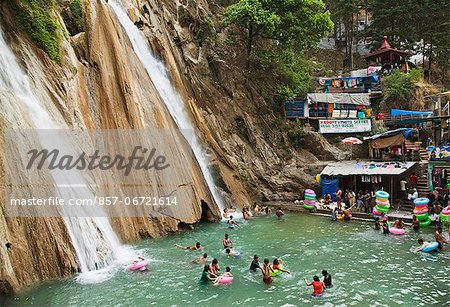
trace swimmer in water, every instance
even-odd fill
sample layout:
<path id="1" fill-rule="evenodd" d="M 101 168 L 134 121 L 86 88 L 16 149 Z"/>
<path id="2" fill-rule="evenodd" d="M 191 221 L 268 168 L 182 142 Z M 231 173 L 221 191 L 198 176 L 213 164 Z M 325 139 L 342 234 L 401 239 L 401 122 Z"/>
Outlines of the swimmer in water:
<path id="1" fill-rule="evenodd" d="M 276 210 L 276 215 L 278 219 L 278 220 L 282 220 L 285 214 L 281 207 L 278 207 L 277 212 Z"/>
<path id="2" fill-rule="evenodd" d="M 416 216 L 414 214 L 412 217 L 412 222 L 411 227 L 412 227 L 415 232 L 416 230 L 416 232 L 420 230 L 420 223 Z"/>
<path id="3" fill-rule="evenodd" d="M 417 250 L 420 251 L 421 251 L 425 248 L 431 245 L 430 244 L 430 243 L 426 241 L 425 241 L 422 239 L 418 239 L 417 241 L 420 246 L 421 244 L 421 247 Z"/>
<path id="4" fill-rule="evenodd" d="M 232 214 L 227 222 L 228 226 L 229 229 L 233 229 L 237 226 L 239 226 L 234 220 Z"/>
<path id="5" fill-rule="evenodd" d="M 200 286 L 201 285 L 205 285 L 209 283 L 211 280 L 212 282 L 216 279 L 214 278 L 212 278 L 209 273 L 209 265 L 205 265 L 203 270 L 202 275 L 199 281 Z"/>
<path id="6" fill-rule="evenodd" d="M 267 285 L 271 284 L 273 280 L 270 275 L 270 272 L 273 272 L 273 270 L 268 259 L 266 258 L 264 261 L 263 265 L 260 269 L 263 275 L 263 280 L 266 285 Z"/>
<path id="7" fill-rule="evenodd" d="M 194 245 L 185 247 L 178 244 L 175 244 L 176 247 L 182 249 L 190 250 L 195 251 L 201 250 L 205 247 L 201 246 L 200 242 L 196 242 L 196 244 Z"/>
<path id="8" fill-rule="evenodd" d="M 225 251 L 227 255 L 228 256 L 232 257 L 236 259 L 239 259 L 240 258 L 240 254 L 237 252 L 228 248 Z"/>
<path id="9" fill-rule="evenodd" d="M 323 282 L 326 288 L 330 288 L 333 287 L 332 282 L 332 278 L 330 274 L 325 270 L 322 270 Z"/>
<path id="10" fill-rule="evenodd" d="M 231 239 L 230 239 L 228 234 L 225 234 L 225 236 L 223 240 L 223 245 L 224 249 L 230 248 L 230 250 L 233 246 L 232 247 L 232 243 Z"/>
<path id="11" fill-rule="evenodd" d="M 249 270 L 252 272 L 256 272 L 257 271 L 255 270 L 260 268 L 259 260 L 259 257 L 256 255 L 254 255 L 253 260 L 251 263 Z"/>
<path id="12" fill-rule="evenodd" d="M 214 258 L 209 266 L 209 271 L 208 271 L 211 278 L 215 278 L 214 279 L 218 277 L 218 273 L 220 270 L 219 263 L 218 265 L 218 260 L 215 258 Z"/>
<path id="13" fill-rule="evenodd" d="M 438 227 L 434 235 L 436 242 L 438 242 L 439 246 L 438 247 L 439 249 L 443 249 L 445 244 L 446 244 L 450 243 L 446 241 L 443 236 L 442 233 L 443 230 L 442 227 Z"/>
<path id="14" fill-rule="evenodd" d="M 233 277 L 232 273 L 231 272 L 231 268 L 227 266 L 226 269 L 225 273 L 221 275 L 217 278 L 215 280 L 213 283 L 214 285 L 215 283 L 215 285 L 219 283 L 222 279 L 227 278 Z"/>
<path id="15" fill-rule="evenodd" d="M 138 259 L 133 261 L 133 263 L 137 263 L 146 260 L 142 257 L 138 256 Z"/>
<path id="16" fill-rule="evenodd" d="M 399 219 L 395 220 L 392 226 L 392 227 L 400 229 L 403 229 L 404 227 L 404 223 L 402 219 L 403 218 L 397 218 Z"/>
<path id="17" fill-rule="evenodd" d="M 227 218 L 225 219 L 229 218 L 229 213 L 228 208 L 225 208 L 223 211 L 223 218 Z"/>
<path id="18" fill-rule="evenodd" d="M 198 264 L 207 262 L 208 261 L 207 254 L 208 253 L 204 253 L 203 255 L 196 259 L 192 261 L 194 264 Z"/>
<path id="19" fill-rule="evenodd" d="M 315 297 L 320 297 L 323 295 L 323 291 L 325 288 L 325 284 L 321 281 L 320 280 L 318 276 L 313 276 L 313 281 L 309 283 L 307 282 L 306 277 L 304 280 L 306 285 L 309 286 L 313 286 L 313 291 L 312 296 Z"/>
<path id="20" fill-rule="evenodd" d="M 278 258 L 273 260 L 273 264 L 272 266 L 273 270 L 278 270 L 286 273 L 291 274 L 288 270 L 283 269 L 280 265 L 282 263 L 284 265 L 285 265 L 283 261 L 280 259 Z"/>

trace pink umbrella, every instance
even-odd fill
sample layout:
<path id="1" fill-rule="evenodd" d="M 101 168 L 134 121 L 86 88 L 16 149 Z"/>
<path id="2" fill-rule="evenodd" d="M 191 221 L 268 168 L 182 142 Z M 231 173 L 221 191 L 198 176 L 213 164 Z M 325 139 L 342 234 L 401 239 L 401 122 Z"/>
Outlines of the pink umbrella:
<path id="1" fill-rule="evenodd" d="M 353 137 L 347 137 L 340 142 L 347 145 L 352 145 L 351 150 L 351 159 L 353 155 L 353 153 L 352 149 L 353 145 L 357 145 L 362 144 L 362 141 L 357 138 Z"/>

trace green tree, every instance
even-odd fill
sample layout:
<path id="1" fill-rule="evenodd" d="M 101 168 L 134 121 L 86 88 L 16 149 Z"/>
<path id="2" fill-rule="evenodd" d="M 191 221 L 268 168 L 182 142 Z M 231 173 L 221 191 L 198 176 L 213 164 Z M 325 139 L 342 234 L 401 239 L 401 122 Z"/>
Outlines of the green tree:
<path id="1" fill-rule="evenodd" d="M 353 67 L 353 56 L 352 47 L 355 40 L 357 40 L 356 21 L 360 8 L 365 7 L 364 1 L 360 0 L 329 0 L 327 3 L 327 7 L 331 13 L 331 18 L 335 25 L 339 25 L 339 27 L 335 27 L 334 36 L 336 40 L 339 39 L 345 41 L 345 56 L 346 62 L 348 66 Z"/>
<path id="2" fill-rule="evenodd" d="M 246 31 L 246 40 L 245 38 L 247 53 L 247 58 L 250 56 L 252 51 L 254 42 L 258 37 L 263 38 L 273 38 L 275 30 L 280 23 L 280 17 L 272 11 L 268 10 L 263 7 L 262 1 L 258 0 L 242 0 L 228 7 L 225 12 L 224 24 L 229 25 L 234 24 L 242 28 Z"/>
<path id="3" fill-rule="evenodd" d="M 248 58 L 251 54 L 257 39 L 268 40 L 268 46 L 282 48 L 294 48 L 298 52 L 303 52 L 308 49 L 317 45 L 324 36 L 333 29 L 333 24 L 331 21 L 329 12 L 325 10 L 325 4 L 320 0 L 241 0 L 225 9 L 224 20 L 225 25 L 236 25 L 243 29 L 246 37 L 247 56 Z"/>

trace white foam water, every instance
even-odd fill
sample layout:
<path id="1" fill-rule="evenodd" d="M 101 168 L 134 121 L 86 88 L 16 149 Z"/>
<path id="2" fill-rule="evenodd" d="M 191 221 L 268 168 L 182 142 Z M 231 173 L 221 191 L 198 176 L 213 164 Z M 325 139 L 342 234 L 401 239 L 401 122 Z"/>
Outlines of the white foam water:
<path id="1" fill-rule="evenodd" d="M 107 217 L 67 217 L 62 214 L 76 254 L 82 274 L 81 279 L 84 273 L 114 265 L 125 259 L 129 262 L 135 256 L 128 248 L 120 244 L 119 240 L 112 228 Z M 14 54 L 7 44 L 3 33 L 0 27 L 0 93 L 0 98 L 12 99 L 21 103 L 29 113 L 33 125 L 37 132 L 42 148 L 62 148 L 70 152 L 76 144 L 68 144 L 66 140 L 49 138 L 42 129 L 68 129 L 55 121 L 33 92 L 28 76 L 18 63 Z M 60 170 L 50 172 L 60 198 L 94 199 L 94 193 L 88 188 L 89 184 L 80 172 L 75 170 L 69 172 Z M 84 185 L 84 187 L 75 186 L 71 188 L 66 185 L 63 189 L 57 186 L 62 182 L 72 182 Z M 108 269 L 104 269 L 98 276 L 98 280 L 105 280 L 105 273 Z M 89 273 L 89 280 L 95 280 L 94 273 Z M 78 209 L 83 211 L 83 205 Z"/>
<path id="2" fill-rule="evenodd" d="M 149 46 L 145 37 L 131 20 L 128 16 L 122 4 L 115 0 L 110 0 L 109 4 L 114 11 L 119 21 L 127 35 L 131 43 L 136 54 L 145 68 L 152 81 L 170 113 L 184 137 L 189 141 L 192 150 L 199 164 L 206 182 L 215 202 L 222 212 L 224 208 L 224 202 L 215 184 L 211 172 L 208 167 L 208 159 L 198 137 L 195 132 L 196 130 L 186 110 L 183 100 L 177 90 L 172 84 L 167 70 L 164 64 L 156 58 Z M 187 135 L 191 131 L 195 133 Z"/>

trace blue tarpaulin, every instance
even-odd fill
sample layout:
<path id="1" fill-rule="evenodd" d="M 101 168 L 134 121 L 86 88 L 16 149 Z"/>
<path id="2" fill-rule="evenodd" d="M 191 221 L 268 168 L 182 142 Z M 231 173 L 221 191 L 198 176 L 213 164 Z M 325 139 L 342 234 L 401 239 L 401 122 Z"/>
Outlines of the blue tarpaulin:
<path id="1" fill-rule="evenodd" d="M 418 116 L 422 115 L 425 116 L 429 115 L 433 115 L 433 111 L 414 111 L 408 110 L 392 109 L 391 112 L 391 117 L 403 115 Z"/>
<path id="2" fill-rule="evenodd" d="M 334 194 L 335 193 L 338 191 L 339 180 L 337 179 L 323 179 L 321 180 L 322 194 L 322 198 L 323 198 L 325 194 L 330 194 L 332 199 L 334 202 L 338 200 Z"/>

